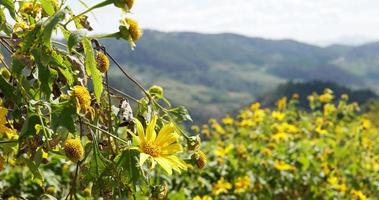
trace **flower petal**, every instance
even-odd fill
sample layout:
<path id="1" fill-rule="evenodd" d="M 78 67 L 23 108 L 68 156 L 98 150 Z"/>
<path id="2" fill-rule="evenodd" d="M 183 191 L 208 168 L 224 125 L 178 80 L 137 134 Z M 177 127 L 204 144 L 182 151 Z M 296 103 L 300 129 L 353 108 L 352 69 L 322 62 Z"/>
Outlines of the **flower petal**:
<path id="1" fill-rule="evenodd" d="M 157 157 L 153 159 L 156 160 L 159 165 L 170 175 L 172 175 L 172 168 L 170 164 L 170 161 L 163 157 Z"/>
<path id="2" fill-rule="evenodd" d="M 167 146 L 162 147 L 161 149 L 161 153 L 164 155 L 171 155 L 182 151 L 182 146 L 178 143 L 174 143 L 172 144 L 171 144 Z"/>
<path id="3" fill-rule="evenodd" d="M 142 167 L 145 162 L 150 156 L 150 155 L 144 153 L 140 153 L 139 164 L 141 167 Z"/>
<path id="4" fill-rule="evenodd" d="M 165 125 L 160 131 L 155 141 L 155 145 L 156 144 L 160 146 L 166 146 L 175 142 L 176 142 L 179 136 L 175 131 L 175 128 L 173 124 L 167 124 L 169 125 Z"/>
<path id="5" fill-rule="evenodd" d="M 145 140 L 144 129 L 141 123 L 138 119 L 134 118 L 134 121 L 136 125 L 138 137 L 140 138 L 140 142 L 144 142 Z"/>
<path id="6" fill-rule="evenodd" d="M 156 115 L 153 115 L 151 120 L 147 127 L 146 132 L 146 137 L 147 141 L 154 141 L 156 138 L 156 133 L 154 129 L 155 129 L 155 127 L 157 119 Z"/>

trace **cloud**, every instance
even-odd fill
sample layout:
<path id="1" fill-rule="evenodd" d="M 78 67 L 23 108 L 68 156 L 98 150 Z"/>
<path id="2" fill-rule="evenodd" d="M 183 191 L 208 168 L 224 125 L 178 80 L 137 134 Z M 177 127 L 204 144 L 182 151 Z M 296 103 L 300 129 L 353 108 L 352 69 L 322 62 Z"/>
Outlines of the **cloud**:
<path id="1" fill-rule="evenodd" d="M 344 37 L 360 36 L 370 38 L 378 38 L 379 34 L 379 15 L 377 9 L 379 6 L 379 1 L 365 0 L 259 0 L 145 0 L 138 0 L 132 14 L 140 23 L 143 27 L 148 28 L 166 31 L 193 31 L 210 33 L 227 32 L 231 32 L 254 36 L 279 39 L 286 38 L 290 38 L 310 42 L 333 40 Z M 94 23 L 94 27 L 102 32 L 106 32 L 117 29 L 118 20 L 121 18 L 121 14 L 117 9 L 111 8 L 106 8 L 95 13 L 98 15 L 98 21 Z M 75 0 L 70 0 L 78 7 Z"/>

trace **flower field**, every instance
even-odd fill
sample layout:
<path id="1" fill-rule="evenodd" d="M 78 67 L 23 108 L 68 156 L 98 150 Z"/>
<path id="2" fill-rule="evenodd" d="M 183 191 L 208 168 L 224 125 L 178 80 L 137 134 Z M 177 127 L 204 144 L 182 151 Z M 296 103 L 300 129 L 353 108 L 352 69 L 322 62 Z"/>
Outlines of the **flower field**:
<path id="1" fill-rule="evenodd" d="M 250 106 L 240 110 L 236 117 L 226 116 L 220 122 L 213 120 L 200 128 L 193 126 L 194 131 L 199 131 L 207 138 L 203 145 L 204 152 L 208 158 L 207 167 L 202 171 L 190 170 L 183 185 L 182 194 L 188 193 L 197 200 L 222 199 L 356 199 L 361 200 L 378 198 L 379 190 L 379 136 L 377 122 L 377 113 L 371 113 L 361 114 L 359 106 L 355 103 L 348 103 L 348 96 L 334 97 L 332 90 L 326 89 L 324 94 L 315 94 L 308 97 L 311 110 L 305 111 L 297 108 L 297 93 L 291 99 L 283 98 L 277 101 L 277 108 L 272 110 L 261 108 L 259 103 L 254 103 Z"/>

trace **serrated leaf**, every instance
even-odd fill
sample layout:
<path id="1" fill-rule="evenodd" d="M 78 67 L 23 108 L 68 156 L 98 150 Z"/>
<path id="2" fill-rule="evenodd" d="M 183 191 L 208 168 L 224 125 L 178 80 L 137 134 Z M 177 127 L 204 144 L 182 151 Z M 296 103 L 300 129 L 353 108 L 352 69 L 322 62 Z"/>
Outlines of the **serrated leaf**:
<path id="1" fill-rule="evenodd" d="M 67 9 L 64 9 L 57 12 L 47 20 L 46 21 L 43 25 L 43 33 L 42 40 L 45 45 L 49 47 L 51 46 L 51 36 L 53 31 L 57 26 L 59 22 L 63 21 L 68 11 Z"/>
<path id="2" fill-rule="evenodd" d="M 9 12 L 13 19 L 17 18 L 16 17 L 15 9 L 15 5 L 13 1 L 14 0 L 1 0 L 0 3 L 0 5 L 2 5 L 7 8 Z"/>
<path id="3" fill-rule="evenodd" d="M 103 89 L 102 76 L 100 72 L 97 68 L 96 59 L 95 61 L 94 52 L 90 41 L 88 38 L 84 38 L 83 41 L 82 40 L 85 56 L 85 66 L 87 74 L 92 77 L 93 86 L 94 88 L 94 92 L 97 102 L 100 103 L 100 100 Z"/>
<path id="4" fill-rule="evenodd" d="M 74 123 L 76 111 L 75 102 L 71 101 L 64 101 L 66 102 L 55 103 L 51 105 L 52 114 L 51 115 L 51 127 L 55 132 L 59 127 L 63 127 L 65 128 L 70 132 L 75 132 L 75 123 Z"/>
<path id="5" fill-rule="evenodd" d="M 36 133 L 35 125 L 40 124 L 40 120 L 38 116 L 34 113 L 29 111 L 27 115 L 26 120 L 23 124 L 20 135 L 21 138 L 24 138 L 30 136 L 34 136 Z"/>
<path id="6" fill-rule="evenodd" d="M 54 15 L 55 11 L 54 6 L 54 4 L 52 0 L 41 0 L 42 7 L 43 9 L 49 16 Z"/>
<path id="7" fill-rule="evenodd" d="M 183 106 L 179 106 L 179 107 L 174 108 L 168 111 L 178 119 L 176 120 L 183 121 L 192 121 L 192 119 L 187 109 Z"/>
<path id="8" fill-rule="evenodd" d="M 123 151 L 120 156 L 117 162 L 117 164 L 118 168 L 123 169 L 122 172 L 122 177 L 123 175 L 126 180 L 128 180 L 128 183 L 132 183 L 132 185 L 137 185 L 138 180 L 141 176 L 141 170 L 138 166 L 139 156 L 139 152 L 136 150 L 126 149 L 128 150 Z"/>
<path id="9" fill-rule="evenodd" d="M 77 31 L 73 31 L 70 35 L 67 42 L 67 47 L 69 52 L 71 52 L 72 48 L 79 43 L 82 42 L 83 38 L 86 36 L 86 32 L 83 30 L 75 30 Z"/>

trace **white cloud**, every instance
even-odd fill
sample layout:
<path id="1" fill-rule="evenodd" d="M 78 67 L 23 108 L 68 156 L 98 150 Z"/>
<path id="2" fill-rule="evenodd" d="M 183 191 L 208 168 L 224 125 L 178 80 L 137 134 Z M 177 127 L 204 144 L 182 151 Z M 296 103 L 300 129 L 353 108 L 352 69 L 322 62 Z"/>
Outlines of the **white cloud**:
<path id="1" fill-rule="evenodd" d="M 379 1 L 371 0 L 259 0 L 138 0 L 133 11 L 134 15 L 143 27 L 148 28 L 166 31 L 193 31 L 210 33 L 225 32 L 231 32 L 254 36 L 279 39 L 284 38 L 290 38 L 310 42 L 314 42 L 334 40 L 340 38 L 351 38 L 356 36 L 368 38 L 379 38 Z M 111 8 L 107 8 L 96 12 L 98 21 L 93 23 L 94 27 L 101 32 L 107 32 L 117 29 L 118 20 L 121 18 L 121 13 L 117 9 Z M 77 0 L 70 0 L 74 5 Z"/>

